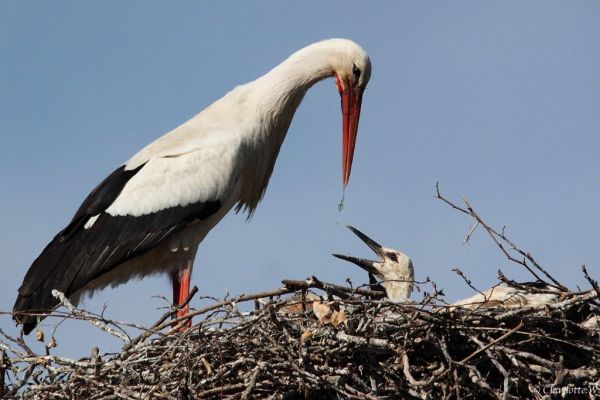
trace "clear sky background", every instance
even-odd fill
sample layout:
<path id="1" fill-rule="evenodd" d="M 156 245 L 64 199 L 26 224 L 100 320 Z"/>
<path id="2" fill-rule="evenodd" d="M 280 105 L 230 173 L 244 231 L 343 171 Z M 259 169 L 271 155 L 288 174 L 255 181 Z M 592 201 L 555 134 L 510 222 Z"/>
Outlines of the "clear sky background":
<path id="1" fill-rule="evenodd" d="M 472 293 L 450 269 L 460 267 L 480 289 L 494 284 L 499 267 L 511 278 L 530 281 L 531 277 L 507 261 L 483 232 L 476 232 L 469 247 L 462 242 L 472 222 L 432 197 L 437 179 L 446 195 L 458 202 L 464 193 L 492 225 L 507 227 L 508 234 L 570 288 L 587 287 L 579 268 L 583 263 L 599 279 L 600 166 L 600 3 L 588 1 L 558 2 L 347 2 L 168 2 L 38 2 L 3 1 L 0 6 L 0 310 L 10 311 L 27 268 L 50 239 L 65 226 L 82 200 L 97 183 L 146 144 L 181 123 L 237 85 L 253 80 L 305 45 L 325 38 L 344 37 L 358 41 L 372 57 L 373 73 L 364 100 L 353 173 L 342 213 L 336 209 L 341 196 L 341 122 L 339 96 L 332 81 L 322 82 L 309 91 L 292 124 L 265 197 L 250 224 L 242 215 L 228 215 L 200 246 L 192 281 L 204 295 L 240 294 L 275 288 L 283 278 L 302 279 L 313 274 L 327 281 L 364 283 L 367 277 L 356 268 L 330 256 L 334 252 L 371 257 L 370 251 L 343 226 L 350 223 L 385 245 L 402 250 L 413 258 L 417 280 L 429 276 L 443 288 L 450 302 Z M 101 292 L 84 306 L 99 313 L 106 303 L 106 317 L 148 324 L 157 319 L 165 302 L 151 296 L 171 294 L 167 277 L 156 277 Z M 76 357 L 87 356 L 94 344 L 104 351 L 118 351 L 118 342 L 81 322 L 67 322 L 58 329 L 58 353 Z M 18 333 L 9 317 L 0 315 L 0 328 L 11 334 Z"/>

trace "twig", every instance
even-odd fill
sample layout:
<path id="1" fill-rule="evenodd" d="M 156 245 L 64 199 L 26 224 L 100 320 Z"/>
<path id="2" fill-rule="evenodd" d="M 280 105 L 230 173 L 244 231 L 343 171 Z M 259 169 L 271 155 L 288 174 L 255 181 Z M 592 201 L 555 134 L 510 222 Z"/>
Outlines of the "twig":
<path id="1" fill-rule="evenodd" d="M 262 369 L 264 368 L 265 364 L 263 363 L 259 363 L 255 368 L 252 374 L 250 381 L 249 381 L 248 385 L 244 391 L 241 396 L 241 399 L 244 400 L 248 398 L 255 387 L 257 382 L 257 379 Z"/>
<path id="2" fill-rule="evenodd" d="M 466 362 L 487 349 L 491 347 L 504 340 L 516 332 L 523 327 L 523 322 L 520 322 L 517 326 L 506 333 L 500 337 L 492 341 L 483 347 L 470 354 L 470 355 L 461 360 L 460 363 L 466 363 Z"/>
<path id="3" fill-rule="evenodd" d="M 501 233 L 498 232 L 485 222 L 475 210 L 467 198 L 463 195 L 463 200 L 466 206 L 466 209 L 458 206 L 443 196 L 440 191 L 439 186 L 439 182 L 436 182 L 436 191 L 434 198 L 438 199 L 455 209 L 474 218 L 477 224 L 481 225 L 486 231 L 498 247 L 509 260 L 522 266 L 528 270 L 537 280 L 544 281 L 528 264 L 528 260 L 534 267 L 554 283 L 558 287 L 566 291 L 567 289 L 542 267 L 536 261 L 531 254 L 522 250 L 518 247 L 506 236 L 504 228 Z M 513 257 L 501 242 L 501 241 L 508 245 L 510 250 L 514 251 L 523 256 L 523 261 Z M 470 237 L 471 233 L 466 237 Z"/>
<path id="4" fill-rule="evenodd" d="M 463 241 L 463 244 L 468 244 L 470 243 L 470 239 L 472 235 L 475 231 L 478 226 L 480 225 L 479 221 L 476 221 L 472 228 L 470 229 L 465 238 Z"/>
<path id="5" fill-rule="evenodd" d="M 225 300 L 192 312 L 185 316 L 180 317 L 170 322 L 166 323 L 153 324 L 154 329 L 148 331 L 133 339 L 130 344 L 123 349 L 127 350 L 139 343 L 141 341 L 146 339 L 155 333 L 174 323 L 180 323 L 181 321 L 185 321 L 195 316 L 200 315 L 219 308 L 239 302 L 263 298 L 284 295 L 294 291 L 286 288 L 281 288 L 275 290 L 257 293 L 252 295 L 242 295 L 230 300 Z"/>
<path id="6" fill-rule="evenodd" d="M 585 265 L 582 265 L 582 271 L 584 274 L 585 279 L 587 280 L 595 291 L 598 297 L 600 298 L 600 289 L 598 285 L 598 282 L 590 277 L 588 273 Z"/>
<path id="7" fill-rule="evenodd" d="M 85 320 L 101 329 L 110 334 L 117 337 L 125 342 L 129 342 L 131 339 L 126 333 L 120 332 L 112 328 L 107 324 L 105 319 L 90 318 L 90 314 L 84 311 L 80 310 L 73 306 L 63 293 L 57 290 L 52 290 L 52 295 L 59 300 L 61 304 L 69 310 L 73 315 Z"/>
<path id="8" fill-rule="evenodd" d="M 459 268 L 454 268 L 451 270 L 461 277 L 466 284 L 472 289 L 477 292 L 484 297 L 484 300 L 486 298 L 485 294 L 473 285 L 472 283 L 464 274 Z"/>

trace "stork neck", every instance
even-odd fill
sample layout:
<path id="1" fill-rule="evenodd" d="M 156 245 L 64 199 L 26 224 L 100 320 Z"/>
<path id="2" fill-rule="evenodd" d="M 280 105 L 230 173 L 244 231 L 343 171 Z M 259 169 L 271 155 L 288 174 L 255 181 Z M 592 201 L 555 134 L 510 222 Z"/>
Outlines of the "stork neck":
<path id="1" fill-rule="evenodd" d="M 317 43 L 302 49 L 293 54 L 262 77 L 253 82 L 256 89 L 256 100 L 263 106 L 276 114 L 293 114 L 300 103 L 307 90 L 320 80 L 334 75 L 333 68 L 330 61 L 337 51 L 336 47 L 329 45 L 326 41 Z"/>
<path id="2" fill-rule="evenodd" d="M 251 215 L 265 191 L 279 151 L 295 113 L 307 90 L 318 81 L 332 75 L 332 70 L 322 50 L 316 51 L 312 45 L 295 53 L 269 72 L 256 80 L 240 88 L 238 99 L 242 99 L 245 106 L 251 109 L 248 129 L 243 130 L 244 138 L 243 143 L 249 150 L 244 153 L 245 166 L 242 178 L 243 190 L 239 200 L 238 209 L 247 209 Z"/>
<path id="3" fill-rule="evenodd" d="M 307 90 L 317 82 L 323 79 L 334 75 L 333 68 L 329 60 L 330 51 L 324 49 L 316 46 L 310 46 L 293 54 L 263 77 L 277 81 L 289 90 L 298 89 L 302 90 Z"/>

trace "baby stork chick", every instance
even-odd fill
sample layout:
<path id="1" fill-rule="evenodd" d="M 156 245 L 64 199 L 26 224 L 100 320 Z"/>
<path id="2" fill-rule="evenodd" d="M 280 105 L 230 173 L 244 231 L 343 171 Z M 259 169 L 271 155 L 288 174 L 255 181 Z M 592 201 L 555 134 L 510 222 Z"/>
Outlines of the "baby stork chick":
<path id="1" fill-rule="evenodd" d="M 560 291 L 557 287 L 538 282 L 519 283 L 517 287 L 508 286 L 504 284 L 498 285 L 465 299 L 456 302 L 451 305 L 472 309 L 479 308 L 503 308 L 543 306 L 557 302 L 560 296 Z"/>
<path id="2" fill-rule="evenodd" d="M 372 284 L 375 276 L 379 278 L 385 290 L 387 299 L 393 302 L 400 302 L 408 300 L 412 292 L 414 279 L 414 270 L 412 262 L 410 258 L 402 252 L 392 249 L 383 247 L 357 229 L 351 226 L 346 226 L 374 251 L 379 257 L 379 261 L 374 261 L 366 259 L 336 254 L 332 255 L 336 257 L 354 263 L 368 272 Z"/>

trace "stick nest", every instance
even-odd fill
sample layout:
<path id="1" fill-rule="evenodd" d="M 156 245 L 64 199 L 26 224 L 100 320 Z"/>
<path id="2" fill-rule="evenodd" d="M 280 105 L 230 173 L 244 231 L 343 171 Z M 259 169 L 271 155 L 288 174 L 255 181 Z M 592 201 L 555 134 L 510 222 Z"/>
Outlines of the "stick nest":
<path id="1" fill-rule="evenodd" d="M 222 300 L 189 313 L 195 323 L 181 334 L 180 329 L 190 321 L 185 317 L 169 320 L 178 310 L 169 310 L 150 328 L 108 320 L 103 316 L 74 308 L 61 293 L 55 293 L 68 311 L 59 316 L 84 320 L 124 341 L 120 354 L 101 354 L 96 347 L 90 357 L 74 360 L 52 354 L 54 338 L 46 341 L 46 354 L 35 354 L 22 337 L 13 338 L 0 329 L 0 398 L 45 399 L 255 399 L 338 399 L 497 399 L 596 398 L 600 393 L 600 340 L 598 323 L 589 318 L 598 315 L 599 286 L 582 268 L 592 290 L 571 292 L 538 264 L 530 253 L 520 249 L 507 236 L 504 228 L 497 230 L 488 225 L 465 198 L 464 208 L 444 198 L 436 185 L 436 197 L 472 219 L 474 224 L 464 242 L 480 227 L 489 235 L 509 260 L 530 272 L 539 283 L 550 284 L 560 292 L 556 302 L 540 306 L 459 308 L 446 303 L 440 290 L 429 279 L 421 283 L 422 298 L 419 302 L 391 303 L 375 287 L 328 284 L 313 277 L 303 281 L 283 281 L 283 287 L 274 290 Z M 534 286 L 522 285 L 507 279 L 500 272 L 499 277 L 506 285 L 534 292 Z M 457 269 L 458 274 L 476 291 L 470 281 Z M 130 337 L 131 328 L 137 329 L 138 337 Z"/>
<path id="2" fill-rule="evenodd" d="M 580 324 L 592 313 L 594 292 L 565 293 L 560 302 L 545 306 L 510 309 L 462 309 L 439 304 L 439 293 L 426 294 L 419 304 L 396 304 L 378 299 L 379 293 L 326 284 L 313 277 L 305 281 L 284 281 L 284 287 L 272 293 L 291 293 L 279 296 L 248 295 L 208 306 L 190 330 L 178 334 L 177 328 L 155 329 L 127 342 L 122 353 L 110 356 L 97 354 L 76 361 L 50 355 L 31 355 L 23 345 L 10 356 L 2 352 L 3 396 L 27 399 L 87 399 L 286 398 L 479 398 L 534 398 L 558 386 L 564 391 L 579 388 L 591 390 L 599 384 L 600 358 L 598 330 L 583 328 Z M 252 311 L 239 311 L 244 302 L 254 302 Z M 9 338 L 13 345 L 24 344 L 21 339 Z M 89 321 L 90 315 L 74 314 Z M 114 324 L 104 319 L 101 323 Z"/>

